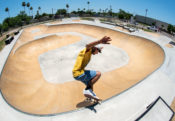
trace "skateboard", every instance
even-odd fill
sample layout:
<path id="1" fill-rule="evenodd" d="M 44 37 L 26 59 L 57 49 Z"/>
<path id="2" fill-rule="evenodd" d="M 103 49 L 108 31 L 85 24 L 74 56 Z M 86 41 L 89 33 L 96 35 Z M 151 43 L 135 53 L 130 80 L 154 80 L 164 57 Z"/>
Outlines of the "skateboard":
<path id="1" fill-rule="evenodd" d="M 93 104 L 97 103 L 101 104 L 102 100 L 103 99 L 98 99 L 90 95 L 85 95 L 87 94 L 83 95 L 86 97 L 85 102 L 95 103 Z"/>
<path id="2" fill-rule="evenodd" d="M 86 97 L 88 96 L 86 95 L 84 100 L 76 105 L 77 108 L 87 107 L 99 104 L 101 104 L 102 100 L 100 99 L 93 98 L 90 96 Z"/>

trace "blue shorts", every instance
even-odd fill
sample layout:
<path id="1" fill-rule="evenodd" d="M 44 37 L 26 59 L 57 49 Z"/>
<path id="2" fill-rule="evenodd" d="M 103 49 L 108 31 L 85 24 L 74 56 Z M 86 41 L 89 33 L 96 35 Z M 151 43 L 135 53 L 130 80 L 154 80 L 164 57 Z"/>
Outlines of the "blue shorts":
<path id="1" fill-rule="evenodd" d="M 85 72 L 81 75 L 73 78 L 75 78 L 75 79 L 80 81 L 84 83 L 86 85 L 88 85 L 91 80 L 96 76 L 96 71 L 90 70 L 85 70 Z"/>

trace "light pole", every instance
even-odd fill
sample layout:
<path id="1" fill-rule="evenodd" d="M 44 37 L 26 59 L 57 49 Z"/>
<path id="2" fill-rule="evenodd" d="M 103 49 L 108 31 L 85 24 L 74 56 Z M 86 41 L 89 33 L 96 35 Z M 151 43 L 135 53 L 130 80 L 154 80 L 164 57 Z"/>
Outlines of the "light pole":
<path id="1" fill-rule="evenodd" d="M 149 9 L 146 9 L 145 18 L 145 25 L 146 23 L 146 18 L 148 10 Z"/>

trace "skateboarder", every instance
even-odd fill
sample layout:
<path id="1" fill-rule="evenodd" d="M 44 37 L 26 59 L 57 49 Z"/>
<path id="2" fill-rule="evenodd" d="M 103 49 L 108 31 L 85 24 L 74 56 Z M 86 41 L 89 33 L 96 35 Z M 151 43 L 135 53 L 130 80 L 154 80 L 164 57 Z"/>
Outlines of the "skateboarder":
<path id="1" fill-rule="evenodd" d="M 88 97 L 92 97 L 96 99 L 99 99 L 93 91 L 93 86 L 97 81 L 100 77 L 101 76 L 101 72 L 92 70 L 85 70 L 85 68 L 89 62 L 91 58 L 91 54 L 95 55 L 99 53 L 100 52 L 101 54 L 101 49 L 102 51 L 103 47 L 95 47 L 96 45 L 101 44 L 110 44 L 109 41 L 112 41 L 110 37 L 104 36 L 103 38 L 97 41 L 92 42 L 86 45 L 86 47 L 82 50 L 80 52 L 78 56 L 75 64 L 73 70 L 73 76 L 75 79 L 80 81 L 84 83 L 86 86 L 85 90 L 83 90 L 83 94 L 87 97 L 88 95 Z"/>

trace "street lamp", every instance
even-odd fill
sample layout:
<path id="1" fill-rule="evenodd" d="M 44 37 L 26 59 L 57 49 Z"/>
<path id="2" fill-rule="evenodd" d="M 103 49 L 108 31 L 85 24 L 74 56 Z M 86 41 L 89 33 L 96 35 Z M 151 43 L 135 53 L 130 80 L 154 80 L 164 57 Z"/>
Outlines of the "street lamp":
<path id="1" fill-rule="evenodd" d="M 145 25 L 146 23 L 146 18 L 148 10 L 149 9 L 146 9 L 145 18 Z"/>

